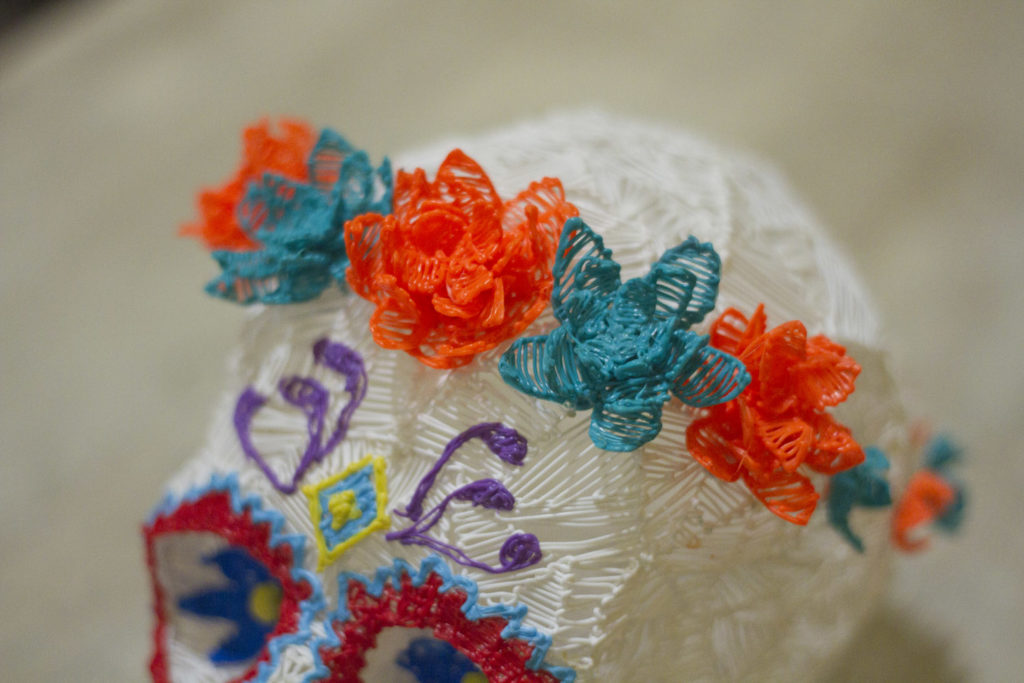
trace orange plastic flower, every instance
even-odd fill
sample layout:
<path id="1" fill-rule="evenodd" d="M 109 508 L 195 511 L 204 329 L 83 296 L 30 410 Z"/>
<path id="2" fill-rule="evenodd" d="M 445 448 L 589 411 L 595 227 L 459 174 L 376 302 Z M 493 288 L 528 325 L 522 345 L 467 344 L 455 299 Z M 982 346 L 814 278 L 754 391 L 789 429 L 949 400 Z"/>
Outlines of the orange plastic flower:
<path id="1" fill-rule="evenodd" d="M 803 323 L 793 320 L 768 331 L 762 304 L 749 320 L 736 309 L 728 309 L 712 324 L 710 344 L 741 359 L 751 376 L 750 386 L 736 399 L 710 408 L 687 429 L 687 447 L 691 455 L 714 475 L 729 482 L 742 478 L 753 494 L 775 514 L 795 524 L 807 524 L 819 497 L 810 479 L 798 470 L 803 465 L 830 476 L 860 464 L 866 456 L 849 431 L 825 410 L 844 401 L 852 391 L 861 366 L 845 354 L 845 348 L 820 335 L 808 339 Z"/>
<path id="2" fill-rule="evenodd" d="M 566 199 L 559 179 L 545 178 L 504 203 L 480 166 L 460 150 L 453 150 L 443 162 L 431 183 L 422 169 L 396 174 L 393 215 L 365 214 L 345 223 L 345 244 L 350 263 L 346 279 L 354 291 L 378 306 L 369 321 L 374 339 L 381 347 L 406 351 L 428 366 L 445 369 L 466 365 L 476 355 L 522 333 L 547 305 L 552 289 L 552 265 L 559 232 L 564 222 L 579 213 Z"/>
<path id="3" fill-rule="evenodd" d="M 910 552 L 926 549 L 928 542 L 927 538 L 913 539 L 910 533 L 913 529 L 937 520 L 953 506 L 957 498 L 957 493 L 954 487 L 939 474 L 927 469 L 922 469 L 915 473 L 895 508 L 892 519 L 891 537 L 894 544 L 903 551 Z"/>
<path id="4" fill-rule="evenodd" d="M 309 125 L 300 120 L 281 119 L 277 126 L 279 133 L 275 135 L 268 120 L 262 120 L 246 128 L 243 134 L 244 147 L 243 158 L 235 175 L 222 186 L 201 191 L 198 197 L 199 221 L 182 226 L 181 235 L 198 237 L 212 250 L 246 251 L 259 248 L 259 244 L 247 235 L 238 224 L 235 212 L 249 181 L 260 179 L 266 171 L 294 180 L 306 180 L 308 175 L 307 160 L 316 140 L 316 135 Z"/>

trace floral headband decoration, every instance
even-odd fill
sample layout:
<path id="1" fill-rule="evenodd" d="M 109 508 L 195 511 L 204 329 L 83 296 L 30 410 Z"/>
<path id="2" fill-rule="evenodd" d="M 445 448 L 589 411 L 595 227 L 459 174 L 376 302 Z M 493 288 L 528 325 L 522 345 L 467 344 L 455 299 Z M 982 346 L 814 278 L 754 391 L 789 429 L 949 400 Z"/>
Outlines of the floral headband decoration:
<path id="1" fill-rule="evenodd" d="M 780 518 L 804 526 L 820 498 L 804 468 L 833 477 L 828 519 L 858 550 L 863 547 L 847 521 L 852 508 L 890 505 L 882 451 L 862 449 L 849 430 L 828 412 L 851 395 L 860 367 L 841 346 L 823 335 L 810 336 L 801 321 L 789 321 L 768 331 L 763 304 L 750 317 L 729 308 L 710 325 L 710 336 L 691 331 L 715 308 L 722 264 L 712 245 L 692 237 L 665 252 L 645 276 L 623 281 L 611 251 L 582 219 L 557 178 L 541 178 L 510 199 L 501 199 L 481 165 L 457 148 L 444 159 L 432 181 L 421 168 L 392 175 L 387 158 L 375 169 L 368 155 L 328 128 L 317 137 L 306 123 L 285 119 L 273 130 L 265 119 L 245 129 L 243 161 L 229 182 L 199 195 L 200 220 L 181 229 L 210 247 L 223 272 L 206 287 L 210 294 L 240 303 L 286 304 L 315 298 L 334 281 L 375 305 L 369 323 L 374 341 L 382 348 L 403 351 L 430 368 L 449 370 L 470 364 L 476 355 L 513 341 L 500 359 L 499 372 L 507 384 L 528 395 L 591 412 L 589 434 L 595 446 L 611 452 L 632 452 L 659 435 L 663 405 L 674 398 L 699 412 L 686 431 L 687 452 L 720 480 L 743 482 L 757 499 Z M 953 527 L 962 510 L 962 493 L 950 484 L 937 485 L 943 465 L 931 465 L 917 477 L 897 507 L 894 541 L 909 548 L 904 531 L 928 518 Z M 518 338 L 550 303 L 559 326 L 544 335 Z"/>
<path id="2" fill-rule="evenodd" d="M 930 439 L 924 449 L 924 467 L 913 475 L 893 511 L 891 535 L 893 544 L 902 551 L 913 552 L 924 550 L 928 545 L 928 539 L 915 536 L 914 532 L 927 525 L 934 524 L 939 530 L 949 533 L 955 531 L 961 525 L 965 513 L 966 497 L 964 485 L 950 475 L 950 469 L 962 460 L 962 451 L 948 436 L 939 435 Z"/>
<path id="3" fill-rule="evenodd" d="M 334 281 L 343 282 L 347 263 L 343 233 L 344 223 L 365 212 L 390 212 L 392 188 L 391 168 L 387 159 L 375 170 L 365 152 L 355 149 L 340 134 L 325 128 L 314 145 L 311 129 L 304 123 L 286 120 L 280 123 L 281 135 L 276 137 L 265 120 L 246 129 L 244 159 L 235 176 L 219 189 L 203 191 L 198 198 L 202 222 L 184 226 L 183 233 L 201 238 L 213 251 L 213 256 L 222 268 L 222 274 L 206 285 L 209 294 L 245 304 L 257 302 L 277 304 L 300 302 L 315 298 Z"/>

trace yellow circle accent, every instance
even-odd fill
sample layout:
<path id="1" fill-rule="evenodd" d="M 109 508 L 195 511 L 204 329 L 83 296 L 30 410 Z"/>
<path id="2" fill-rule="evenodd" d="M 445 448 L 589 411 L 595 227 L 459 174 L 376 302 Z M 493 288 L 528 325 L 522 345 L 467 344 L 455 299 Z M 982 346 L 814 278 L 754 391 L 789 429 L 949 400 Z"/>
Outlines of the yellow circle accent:
<path id="1" fill-rule="evenodd" d="M 460 683 L 488 683 L 488 679 L 483 673 L 477 672 L 471 672 L 466 674 L 461 678 Z"/>
<path id="2" fill-rule="evenodd" d="M 276 582 L 268 581 L 259 584 L 253 588 L 249 596 L 248 607 L 250 614 L 256 619 L 266 624 L 272 624 L 278 621 L 283 594 L 281 588 Z"/>
<path id="3" fill-rule="evenodd" d="M 354 491 L 346 490 L 331 495 L 328 500 L 328 509 L 332 517 L 331 524 L 332 529 L 337 530 L 341 529 L 348 521 L 360 518 L 362 515 L 362 511 L 358 506 Z"/>

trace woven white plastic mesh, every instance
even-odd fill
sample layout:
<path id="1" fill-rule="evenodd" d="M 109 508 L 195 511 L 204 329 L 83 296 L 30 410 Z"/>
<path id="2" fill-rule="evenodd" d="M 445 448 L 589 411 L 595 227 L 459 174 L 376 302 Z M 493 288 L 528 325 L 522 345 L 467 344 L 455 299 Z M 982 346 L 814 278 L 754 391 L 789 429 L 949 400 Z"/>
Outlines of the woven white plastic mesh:
<path id="1" fill-rule="evenodd" d="M 805 529 L 771 515 L 741 485 L 717 481 L 687 455 L 684 430 L 695 414 L 676 400 L 666 406 L 662 434 L 637 452 L 616 455 L 595 449 L 587 434 L 589 412 L 574 413 L 561 405 L 532 399 L 505 385 L 496 369 L 502 347 L 453 372 L 429 369 L 402 352 L 379 349 L 369 335 L 370 305 L 354 295 L 335 290 L 308 304 L 253 308 L 231 360 L 229 380 L 203 449 L 169 484 L 176 495 L 208 482 L 213 473 L 237 472 L 243 492 L 256 494 L 287 518 L 287 531 L 309 537 L 306 568 L 317 569 L 306 496 L 280 494 L 240 448 L 231 418 L 238 395 L 248 384 L 270 397 L 282 375 L 312 376 L 339 393 L 340 379 L 312 362 L 311 344 L 325 336 L 356 349 L 365 360 L 370 386 L 342 445 L 306 473 L 303 483 L 315 483 L 370 453 L 385 457 L 391 507 L 403 505 L 452 437 L 475 423 L 500 421 L 520 431 L 530 443 L 524 467 L 508 467 L 472 441 L 445 467 L 430 499 L 484 476 L 501 480 L 516 496 L 515 510 L 502 513 L 464 506 L 451 508 L 431 534 L 493 565 L 503 540 L 516 530 L 538 536 L 545 558 L 527 569 L 498 575 L 450 565 L 479 584 L 481 604 L 522 603 L 528 607 L 527 623 L 549 634 L 554 642 L 546 661 L 575 667 L 579 681 L 808 680 L 851 633 L 884 586 L 887 573 L 887 511 L 854 510 L 852 522 L 868 552 L 860 556 L 826 523 L 823 504 Z M 853 271 L 772 169 L 677 131 L 591 112 L 555 115 L 480 137 L 452 140 L 392 159 L 398 168 L 424 167 L 431 175 L 451 148 L 459 146 L 482 165 L 504 198 L 545 176 L 558 177 L 585 221 L 603 237 L 622 266 L 623 279 L 643 275 L 662 252 L 690 235 L 712 242 L 724 261 L 718 305 L 698 331 L 729 305 L 748 312 L 764 301 L 771 326 L 793 318 L 845 345 L 863 367 L 854 395 L 836 412 L 862 445 L 880 445 L 892 460 L 891 480 L 898 491 L 907 475 L 906 418 L 879 342 L 879 323 Z M 305 419 L 272 398 L 253 425 L 259 451 L 282 473 L 294 471 L 306 442 Z M 336 604 L 339 571 L 369 574 L 399 556 L 417 564 L 428 551 L 387 541 L 378 531 L 358 543 L 320 574 L 329 607 Z M 180 681 L 221 681 L 238 672 L 212 667 L 173 624 L 168 633 L 170 674 Z M 308 648 L 288 647 L 270 680 L 299 681 L 312 665 Z M 548 311 L 526 333 L 538 335 L 555 327 Z"/>

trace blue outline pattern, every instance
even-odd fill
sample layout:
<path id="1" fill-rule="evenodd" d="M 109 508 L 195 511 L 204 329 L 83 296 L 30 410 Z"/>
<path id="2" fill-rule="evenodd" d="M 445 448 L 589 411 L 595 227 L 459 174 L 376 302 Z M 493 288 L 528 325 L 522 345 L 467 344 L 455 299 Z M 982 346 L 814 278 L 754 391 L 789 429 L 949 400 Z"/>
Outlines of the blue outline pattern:
<path id="1" fill-rule="evenodd" d="M 297 631 L 272 638 L 266 645 L 270 655 L 269 660 L 260 663 L 255 676 L 249 680 L 262 683 L 275 671 L 282 651 L 288 646 L 306 644 L 311 638 L 310 626 L 315 615 L 325 608 L 326 602 L 318 576 L 302 567 L 306 538 L 298 534 L 286 534 L 281 530 L 286 520 L 281 513 L 272 509 L 264 509 L 262 500 L 254 492 L 243 497 L 239 487 L 237 477 L 234 473 L 226 475 L 214 474 L 207 484 L 192 488 L 180 496 L 169 494 L 154 509 L 147 520 L 147 525 L 151 525 L 160 516 L 170 515 L 183 504 L 194 502 L 211 492 L 228 492 L 232 511 L 240 515 L 249 508 L 253 524 L 268 523 L 271 531 L 269 546 L 273 548 L 283 543 L 291 547 L 293 556 L 292 579 L 297 582 L 306 582 L 311 588 L 311 596 L 300 603 L 300 617 Z"/>
<path id="2" fill-rule="evenodd" d="M 334 551 L 337 547 L 368 528 L 377 518 L 378 503 L 376 490 L 374 486 L 375 470 L 374 463 L 371 459 L 367 464 L 328 486 L 318 490 L 316 494 L 320 505 L 321 519 L 314 521 L 324 538 L 325 544 L 329 552 Z M 357 518 L 345 520 L 339 529 L 333 528 L 334 516 L 330 509 L 330 501 L 333 496 L 350 490 L 354 495 L 356 507 L 360 514 Z"/>
<path id="3" fill-rule="evenodd" d="M 422 561 L 418 570 L 406 560 L 396 558 L 391 566 L 378 567 L 372 579 L 354 572 L 343 572 L 338 576 L 339 596 L 338 606 L 325 617 L 326 637 L 316 639 L 311 646 L 314 659 L 314 670 L 303 679 L 303 683 L 310 683 L 323 679 L 330 673 L 322 661 L 318 651 L 324 647 L 337 647 L 341 644 L 333 625 L 335 621 L 345 622 L 352 617 L 347 607 L 347 588 L 349 581 L 354 580 L 363 584 L 370 595 L 380 598 L 386 582 L 390 582 L 396 590 L 400 588 L 402 574 L 407 574 L 415 587 L 421 586 L 431 574 L 436 574 L 442 579 L 441 592 L 459 589 L 466 593 L 467 597 L 461 609 L 467 618 L 474 621 L 489 617 L 501 617 L 509 622 L 500 634 L 506 640 L 516 638 L 529 643 L 534 649 L 526 665 L 531 670 L 545 670 L 562 683 L 574 683 L 577 674 L 571 667 L 549 665 L 544 659 L 552 642 L 550 636 L 539 631 L 535 627 L 522 625 L 527 613 L 527 606 L 520 604 L 512 606 L 504 605 L 481 606 L 477 603 L 479 590 L 475 582 L 463 576 L 454 575 L 439 555 L 429 555 Z"/>

